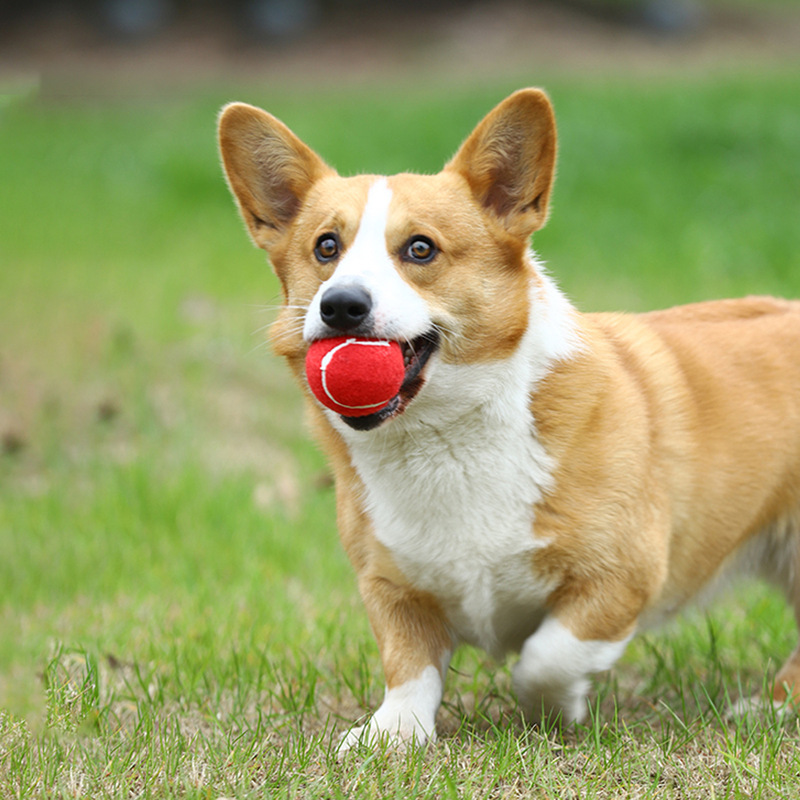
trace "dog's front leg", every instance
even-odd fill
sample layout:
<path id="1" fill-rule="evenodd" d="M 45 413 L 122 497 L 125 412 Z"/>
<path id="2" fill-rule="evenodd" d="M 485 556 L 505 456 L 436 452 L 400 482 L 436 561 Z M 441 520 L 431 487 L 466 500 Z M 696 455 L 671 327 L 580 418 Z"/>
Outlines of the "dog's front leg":
<path id="1" fill-rule="evenodd" d="M 627 626 L 619 634 L 619 638 L 603 639 L 580 639 L 558 616 L 551 614 L 525 642 L 522 648 L 520 658 L 513 671 L 514 686 L 522 711 L 535 721 L 550 717 L 558 719 L 564 724 L 582 721 L 587 711 L 586 698 L 590 685 L 590 676 L 611 668 L 623 652 L 633 633 L 632 626 Z"/>
<path id="2" fill-rule="evenodd" d="M 445 676 L 454 644 L 438 604 L 431 596 L 397 584 L 385 578 L 372 576 L 360 579 L 360 587 L 372 628 L 378 643 L 386 680 L 386 689 L 383 702 L 365 725 L 351 729 L 343 738 L 338 752 L 343 753 L 360 743 L 372 746 L 384 739 L 394 746 L 422 745 L 435 739 L 435 716 L 441 702 Z"/>

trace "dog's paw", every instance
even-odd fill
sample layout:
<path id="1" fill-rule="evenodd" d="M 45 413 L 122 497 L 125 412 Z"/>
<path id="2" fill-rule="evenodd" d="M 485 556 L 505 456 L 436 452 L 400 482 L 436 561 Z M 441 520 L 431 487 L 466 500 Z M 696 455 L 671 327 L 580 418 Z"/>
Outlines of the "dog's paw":
<path id="1" fill-rule="evenodd" d="M 580 722 L 585 718 L 587 707 L 585 696 L 581 693 L 575 694 L 564 692 L 554 692 L 550 689 L 544 689 L 527 685 L 523 686 L 516 684 L 515 689 L 519 709 L 525 721 L 530 724 L 548 727 L 552 725 L 559 727 L 566 727 L 574 723 Z"/>
<path id="2" fill-rule="evenodd" d="M 442 697 L 442 678 L 436 667 L 430 666 L 422 671 L 419 677 L 387 690 L 383 702 L 366 724 L 352 729 L 344 736 L 336 749 L 339 757 L 360 744 L 373 749 L 381 745 L 395 751 L 416 747 L 421 747 L 435 740 L 435 717 Z"/>
<path id="3" fill-rule="evenodd" d="M 548 685 L 540 683 L 524 662 L 520 661 L 512 669 L 512 681 L 520 710 L 527 721 L 534 724 L 556 724 L 566 726 L 583 720 L 587 711 L 586 696 L 589 684 L 586 679 L 560 684 L 554 681 Z"/>
<path id="4" fill-rule="evenodd" d="M 436 741 L 436 733 L 434 727 L 420 724 L 416 718 L 410 720 L 399 717 L 393 720 L 393 724 L 387 724 L 388 720 L 380 720 L 377 713 L 364 725 L 352 728 L 342 736 L 336 751 L 337 757 L 341 759 L 352 749 L 363 747 L 373 750 L 383 747 L 396 752 L 401 752 L 411 748 L 420 748 Z"/>

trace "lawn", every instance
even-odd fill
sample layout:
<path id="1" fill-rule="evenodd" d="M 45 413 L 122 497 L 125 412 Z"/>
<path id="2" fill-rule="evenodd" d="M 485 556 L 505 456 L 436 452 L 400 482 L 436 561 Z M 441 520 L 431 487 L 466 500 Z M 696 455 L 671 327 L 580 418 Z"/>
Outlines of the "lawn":
<path id="1" fill-rule="evenodd" d="M 760 690 L 796 643 L 793 619 L 776 593 L 751 585 L 666 629 L 637 638 L 613 673 L 599 677 L 588 724 L 563 732 L 525 728 L 517 713 L 507 669 L 466 648 L 453 661 L 437 744 L 424 753 L 334 760 L 333 743 L 350 722 L 379 703 L 383 689 L 377 653 L 335 530 L 333 494 L 324 461 L 305 435 L 295 386 L 262 342 L 280 292 L 261 254 L 248 245 L 221 176 L 214 141 L 215 116 L 222 103 L 236 98 L 262 105 L 282 118 L 342 172 L 436 171 L 486 110 L 522 83 L 334 92 L 259 90 L 246 86 L 134 101 L 51 100 L 21 91 L 0 107 L 0 545 L 0 797 L 233 797 L 800 797 L 800 729 L 796 718 L 763 713 L 735 723 L 724 717 L 728 702 Z M 800 74 L 790 69 L 763 74 L 606 81 L 595 78 L 544 80 L 555 103 L 561 134 L 559 172 L 551 220 L 534 244 L 579 308 L 637 310 L 719 296 L 766 293 L 800 297 Z"/>

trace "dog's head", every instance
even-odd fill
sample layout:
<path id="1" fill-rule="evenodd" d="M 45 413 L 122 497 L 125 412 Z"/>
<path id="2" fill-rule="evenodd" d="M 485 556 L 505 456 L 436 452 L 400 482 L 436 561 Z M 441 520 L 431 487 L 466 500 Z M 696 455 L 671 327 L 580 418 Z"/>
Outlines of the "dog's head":
<path id="1" fill-rule="evenodd" d="M 487 115 L 439 174 L 341 177 L 276 118 L 255 107 L 238 103 L 225 107 L 219 121 L 220 150 L 227 178 L 253 242 L 267 251 L 283 289 L 284 307 L 270 334 L 275 348 L 301 376 L 304 356 L 312 340 L 344 335 L 399 341 L 406 357 L 406 375 L 396 400 L 378 413 L 345 422 L 366 430 L 402 413 L 420 391 L 433 364 L 477 364 L 505 358 L 515 350 L 528 325 L 529 288 L 535 275 L 528 253 L 530 235 L 545 224 L 556 156 L 555 124 L 551 104 L 542 90 L 526 89 L 514 93 Z"/>

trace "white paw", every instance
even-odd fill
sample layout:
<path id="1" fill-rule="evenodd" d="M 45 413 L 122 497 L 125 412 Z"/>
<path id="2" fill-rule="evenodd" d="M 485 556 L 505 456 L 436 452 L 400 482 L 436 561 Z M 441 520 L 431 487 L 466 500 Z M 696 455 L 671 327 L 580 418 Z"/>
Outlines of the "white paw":
<path id="1" fill-rule="evenodd" d="M 425 746 L 429 742 L 434 742 L 436 738 L 435 728 L 424 726 L 415 721 L 411 724 L 406 724 L 401 720 L 397 720 L 395 726 L 384 727 L 376 721 L 377 714 L 365 725 L 352 728 L 342 737 L 337 747 L 337 757 L 341 758 L 352 749 L 359 746 L 375 749 L 382 746 L 395 751 L 404 751 L 410 748 Z"/>
<path id="2" fill-rule="evenodd" d="M 528 719 L 537 723 L 546 720 L 559 721 L 565 725 L 582 721 L 586 714 L 586 693 L 589 687 L 589 680 L 580 680 L 570 684 L 555 684 L 545 686 L 538 683 L 535 676 L 531 675 L 522 662 L 518 662 L 512 672 L 513 684 L 520 708 Z"/>
<path id="3" fill-rule="evenodd" d="M 341 756 L 357 745 L 362 745 L 373 748 L 384 743 L 393 750 L 405 749 L 411 746 L 419 747 L 435 740 L 435 715 L 441 701 L 442 683 L 438 670 L 431 666 L 424 669 L 419 677 L 387 691 L 383 703 L 365 725 L 353 728 L 343 737 L 337 748 L 337 756 Z"/>

